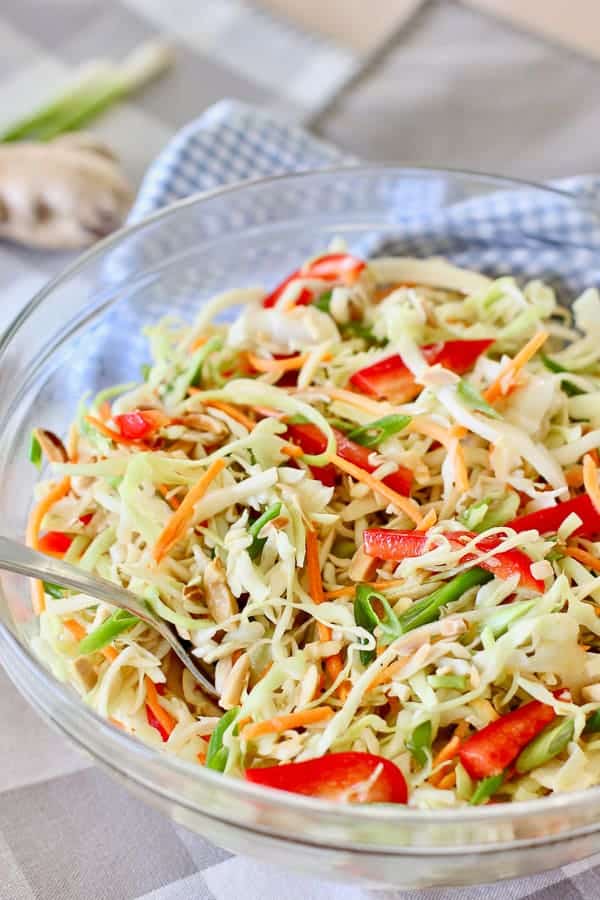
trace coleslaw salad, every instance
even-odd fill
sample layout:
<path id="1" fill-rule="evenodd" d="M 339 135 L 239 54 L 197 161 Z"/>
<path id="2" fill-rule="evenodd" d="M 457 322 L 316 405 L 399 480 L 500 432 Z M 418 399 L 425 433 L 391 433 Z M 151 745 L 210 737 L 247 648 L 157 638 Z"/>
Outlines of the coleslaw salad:
<path id="1" fill-rule="evenodd" d="M 168 319 L 146 328 L 152 359 L 140 382 L 116 386 L 84 400 L 64 441 L 41 427 L 32 436 L 30 458 L 38 467 L 48 460 L 50 477 L 38 484 L 26 542 L 135 591 L 180 634 L 215 681 L 219 703 L 204 695 L 158 634 L 133 616 L 52 584 L 34 584 L 33 603 L 41 623 L 33 648 L 58 677 L 73 684 L 88 704 L 114 724 L 162 751 L 259 784 L 351 802 L 394 802 L 429 808 L 531 799 L 600 783 L 600 459 L 600 295 L 590 288 L 567 311 L 547 285 L 461 270 L 441 259 L 381 258 L 366 262 L 336 246 L 302 265 L 273 290 L 239 289 L 214 296 L 191 324 Z M 240 308 L 231 325 L 219 322 L 223 310 Z"/>

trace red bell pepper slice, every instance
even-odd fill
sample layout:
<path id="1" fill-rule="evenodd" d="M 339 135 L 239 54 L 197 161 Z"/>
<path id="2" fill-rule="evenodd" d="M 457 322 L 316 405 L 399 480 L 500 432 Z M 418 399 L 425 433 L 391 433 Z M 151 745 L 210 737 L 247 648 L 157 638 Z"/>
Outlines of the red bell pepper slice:
<path id="1" fill-rule="evenodd" d="M 71 536 L 62 532 L 54 531 L 50 531 L 39 537 L 38 548 L 40 552 L 52 555 L 62 555 L 67 552 L 73 540 Z"/>
<path id="2" fill-rule="evenodd" d="M 293 281 L 304 278 L 351 284 L 355 283 L 362 271 L 366 266 L 365 262 L 349 254 L 338 253 L 324 255 L 312 261 L 301 269 L 295 271 L 282 282 L 263 300 L 263 306 L 268 308 L 274 306 L 285 290 Z M 307 305 L 313 300 L 313 292 L 305 287 L 296 301 L 296 305 Z"/>
<path id="3" fill-rule="evenodd" d="M 534 529 L 538 530 L 541 535 L 557 531 L 564 521 L 571 513 L 575 513 L 583 522 L 572 534 L 590 537 L 600 533 L 600 515 L 587 494 L 583 494 L 571 499 L 560 503 L 552 507 L 542 509 L 526 515 L 518 517 L 507 523 L 507 526 L 519 532 Z"/>
<path id="4" fill-rule="evenodd" d="M 167 741 L 169 737 L 169 733 L 165 729 L 161 723 L 156 717 L 147 703 L 145 707 L 147 721 L 149 725 L 157 730 L 161 736 L 163 743 Z"/>
<path id="5" fill-rule="evenodd" d="M 384 560 L 400 561 L 404 559 L 417 557 L 424 553 L 430 540 L 426 532 L 374 528 L 363 531 L 363 548 L 368 555 Z M 506 579 L 518 573 L 520 587 L 540 593 L 544 592 L 544 582 L 533 577 L 530 568 L 533 561 L 519 548 L 501 552 L 485 560 L 481 560 L 475 553 L 467 553 L 461 558 L 461 563 L 473 563 L 490 572 L 498 578 Z M 457 549 L 477 536 L 473 533 L 466 531 L 442 533 L 453 549 Z M 502 540 L 498 535 L 478 540 L 477 545 L 480 551 L 488 552 L 498 546 Z"/>
<path id="6" fill-rule="evenodd" d="M 162 413 L 152 410 L 136 410 L 122 414 L 114 416 L 113 419 L 121 435 L 128 440 L 142 440 L 164 425 L 168 420 Z"/>
<path id="7" fill-rule="evenodd" d="M 388 759 L 368 753 L 353 751 L 328 754 L 319 758 L 297 763 L 290 763 L 274 766 L 246 769 L 245 776 L 248 781 L 273 788 L 339 802 L 369 803 L 378 802 L 406 804 L 408 794 L 406 782 L 400 769 Z M 365 783 L 371 779 L 380 766 L 380 774 L 366 787 Z"/>
<path id="8" fill-rule="evenodd" d="M 316 454 L 323 452 L 326 446 L 326 438 L 315 425 L 307 423 L 297 425 L 289 424 L 287 435 L 307 453 Z M 336 441 L 338 455 L 349 462 L 370 473 L 374 472 L 376 468 L 369 461 L 370 449 L 356 443 L 348 438 L 340 431 L 333 429 Z M 383 478 L 383 483 L 403 496 L 409 496 L 413 477 L 411 470 L 400 466 L 397 471 Z M 315 477 L 320 478 L 321 469 L 316 469 Z M 328 467 L 324 467 L 328 478 L 331 474 Z"/>
<path id="9" fill-rule="evenodd" d="M 399 355 L 393 355 L 356 372 L 349 378 L 352 385 L 367 394 L 401 403 L 411 401 L 423 388 L 416 383 L 412 373 Z M 429 365 L 439 364 L 459 375 L 464 374 L 472 368 L 480 355 L 486 351 L 494 342 L 491 338 L 482 340 L 460 340 L 443 342 L 421 347 L 421 351 Z"/>
<path id="10" fill-rule="evenodd" d="M 556 716 L 553 707 L 536 700 L 530 702 L 492 722 L 465 740 L 459 749 L 458 754 L 463 767 L 472 778 L 481 779 L 500 774 L 518 757 L 521 752 Z"/>

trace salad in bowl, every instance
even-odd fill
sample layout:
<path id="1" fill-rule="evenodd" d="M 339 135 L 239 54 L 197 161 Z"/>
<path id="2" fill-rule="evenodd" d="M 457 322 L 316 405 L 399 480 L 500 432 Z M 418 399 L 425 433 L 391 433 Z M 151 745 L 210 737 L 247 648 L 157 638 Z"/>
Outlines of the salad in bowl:
<path id="1" fill-rule="evenodd" d="M 150 359 L 139 382 L 115 385 L 81 401 L 68 434 L 59 436 L 39 426 L 31 437 L 31 461 L 50 470 L 37 487 L 27 532 L 28 544 L 131 589 L 177 631 L 214 682 L 219 700 L 206 695 L 154 630 L 127 612 L 49 583 L 34 583 L 32 599 L 41 624 L 33 648 L 58 678 L 73 685 L 92 708 L 114 725 L 167 754 L 272 788 L 351 803 L 406 803 L 424 809 L 518 801 L 600 784 L 600 315 L 600 294 L 589 288 L 567 310 L 541 280 L 521 283 L 509 275 L 494 280 L 437 258 L 383 257 L 364 261 L 337 245 L 304 263 L 273 290 L 239 287 L 204 302 L 191 323 L 168 318 L 146 328 Z"/>

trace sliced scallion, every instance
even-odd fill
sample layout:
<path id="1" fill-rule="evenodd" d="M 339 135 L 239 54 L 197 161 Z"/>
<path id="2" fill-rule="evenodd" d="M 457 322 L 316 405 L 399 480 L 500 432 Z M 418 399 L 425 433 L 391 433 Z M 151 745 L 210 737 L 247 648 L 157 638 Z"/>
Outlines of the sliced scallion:
<path id="1" fill-rule="evenodd" d="M 248 531 L 252 538 L 252 542 L 248 548 L 247 552 L 252 560 L 257 559 L 261 554 L 267 539 L 259 537 L 260 532 L 267 523 L 278 517 L 281 511 L 282 502 L 277 502 L 266 509 L 261 515 L 249 528 Z"/>
<path id="2" fill-rule="evenodd" d="M 361 445 L 370 448 L 375 448 L 385 441 L 406 428 L 411 423 L 411 417 L 407 415 L 396 414 L 392 414 L 376 420 L 364 426 L 354 429 L 348 433 L 348 438 Z"/>
<path id="3" fill-rule="evenodd" d="M 112 615 L 80 641 L 78 648 L 79 654 L 86 655 L 98 651 L 112 642 L 118 635 L 132 627 L 140 621 L 138 617 L 122 609 L 115 611 Z"/>
<path id="4" fill-rule="evenodd" d="M 206 767 L 219 772 L 223 772 L 226 767 L 229 751 L 223 744 L 223 739 L 226 732 L 235 721 L 240 711 L 240 707 L 235 707 L 226 712 L 219 721 L 211 736 L 207 752 Z"/>

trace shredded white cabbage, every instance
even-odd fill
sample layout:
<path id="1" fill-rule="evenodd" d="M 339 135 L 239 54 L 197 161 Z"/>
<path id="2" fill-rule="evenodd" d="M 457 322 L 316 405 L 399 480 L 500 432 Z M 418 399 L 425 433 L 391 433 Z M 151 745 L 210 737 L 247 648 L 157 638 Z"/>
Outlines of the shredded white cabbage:
<path id="1" fill-rule="evenodd" d="M 40 547 L 137 592 L 189 645 L 218 688 L 219 701 L 204 695 L 158 635 L 141 621 L 121 622 L 115 609 L 86 596 L 47 585 L 34 649 L 58 678 L 70 682 L 96 711 L 159 750 L 240 777 L 249 768 L 287 765 L 342 751 L 374 754 L 397 765 L 407 783 L 410 804 L 427 810 L 469 803 L 478 785 L 463 751 L 440 763 L 438 755 L 535 699 L 571 729 L 563 743 L 523 774 L 511 756 L 497 798 L 510 801 L 600 784 L 600 743 L 593 722 L 600 705 L 600 511 L 596 509 L 597 451 L 600 446 L 600 294 L 591 288 L 574 301 L 575 328 L 548 285 L 462 270 L 442 259 L 380 258 L 365 265 L 338 246 L 308 261 L 268 305 L 263 288 L 230 290 L 205 302 L 192 326 L 169 318 L 146 330 L 154 363 L 143 383 L 122 384 L 81 401 L 65 461 L 52 463 L 65 488 L 43 517 Z M 339 801 L 367 801 L 376 796 L 385 766 L 380 762 L 339 791 Z M 499 375 L 542 327 L 550 336 L 540 351 Z M 392 529 L 391 546 L 368 544 L 375 529 Z M 234 305 L 241 311 L 229 326 L 214 321 Z M 52 484 L 37 486 L 35 499 L 43 502 Z M 421 727 L 428 731 L 420 750 L 414 743 Z M 417 523 L 425 542 L 411 533 Z"/>

